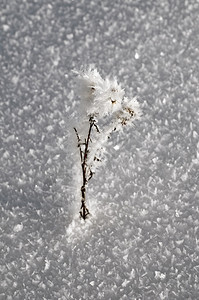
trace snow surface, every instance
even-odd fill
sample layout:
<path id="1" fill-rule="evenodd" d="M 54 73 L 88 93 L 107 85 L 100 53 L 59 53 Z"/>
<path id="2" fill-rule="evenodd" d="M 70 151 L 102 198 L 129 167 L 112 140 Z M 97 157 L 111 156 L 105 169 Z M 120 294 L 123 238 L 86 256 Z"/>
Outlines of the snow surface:
<path id="1" fill-rule="evenodd" d="M 0 203 L 0 300 L 30 299 L 47 300 L 83 300 L 87 299 L 120 300 L 199 299 L 199 87 L 199 1 L 139 0 L 79 0 L 33 1 L 1 0 L 0 5 L 0 100 Z M 72 172 L 73 158 L 71 154 L 69 124 L 78 103 L 73 91 L 75 87 L 73 70 L 94 63 L 103 76 L 116 76 L 129 97 L 137 96 L 143 111 L 143 117 L 132 130 L 127 130 L 121 135 L 113 134 L 107 146 L 107 164 L 102 166 L 92 179 L 88 193 L 88 207 L 93 216 L 85 223 L 78 218 L 79 203 L 75 201 L 76 189 Z"/>

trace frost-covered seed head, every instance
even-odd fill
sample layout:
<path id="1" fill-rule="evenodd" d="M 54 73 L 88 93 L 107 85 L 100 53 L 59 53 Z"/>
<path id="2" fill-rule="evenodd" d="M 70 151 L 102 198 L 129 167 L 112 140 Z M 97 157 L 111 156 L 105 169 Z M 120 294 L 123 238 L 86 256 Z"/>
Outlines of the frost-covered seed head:
<path id="1" fill-rule="evenodd" d="M 124 89 L 119 85 L 115 77 L 113 80 L 107 78 L 104 80 L 96 69 L 89 68 L 88 70 L 81 72 L 75 72 L 79 75 L 77 80 L 80 99 L 80 114 L 82 111 L 82 115 L 88 118 L 93 117 L 96 121 L 100 121 L 107 117 L 111 119 L 110 120 L 109 128 L 107 129 L 108 135 L 116 128 L 120 130 L 122 124 L 122 127 L 126 125 L 131 125 L 135 119 L 138 119 L 141 115 L 141 111 L 139 107 L 139 104 L 136 98 L 129 100 L 125 95 Z"/>
<path id="2" fill-rule="evenodd" d="M 85 102 L 89 102 L 94 99 L 96 88 L 97 87 L 101 85 L 102 85 L 103 81 L 99 73 L 96 69 L 92 69 L 90 68 L 86 71 L 78 72 L 74 72 L 78 75 L 77 80 L 77 90 L 81 99 L 81 101 Z"/>
<path id="3" fill-rule="evenodd" d="M 75 72 L 78 74 L 77 83 L 77 89 L 81 98 L 82 110 L 86 110 L 87 116 L 95 116 L 102 117 L 108 115 L 117 111 L 121 108 L 122 101 L 124 96 L 124 91 L 118 83 L 116 79 L 111 80 L 107 78 L 104 81 L 96 69 L 91 69 L 91 68 L 86 71 L 82 72 Z"/>

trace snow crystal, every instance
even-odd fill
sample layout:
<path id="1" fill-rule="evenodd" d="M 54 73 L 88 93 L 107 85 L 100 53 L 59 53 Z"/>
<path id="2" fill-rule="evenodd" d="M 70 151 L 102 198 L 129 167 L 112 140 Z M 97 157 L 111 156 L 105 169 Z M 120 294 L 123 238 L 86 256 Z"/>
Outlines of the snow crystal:
<path id="1" fill-rule="evenodd" d="M 166 275 L 165 274 L 160 272 L 161 271 L 155 271 L 155 278 L 157 279 L 161 279 L 162 280 L 166 278 Z"/>
<path id="2" fill-rule="evenodd" d="M 116 145 L 113 147 L 116 151 L 120 149 L 120 146 L 118 145 Z"/>
<path id="3" fill-rule="evenodd" d="M 50 265 L 50 261 L 47 259 L 45 259 L 45 264 L 44 271 L 47 271 L 49 269 Z"/>
<path id="4" fill-rule="evenodd" d="M 8 31 L 10 29 L 9 25 L 5 24 L 3 24 L 3 29 L 4 31 Z"/>
<path id="5" fill-rule="evenodd" d="M 139 57 L 139 53 L 136 52 L 135 54 L 135 58 L 136 60 L 139 59 L 140 55 Z"/>
<path id="6" fill-rule="evenodd" d="M 18 224 L 14 226 L 13 231 L 15 232 L 19 232 L 23 230 L 23 224 Z"/>

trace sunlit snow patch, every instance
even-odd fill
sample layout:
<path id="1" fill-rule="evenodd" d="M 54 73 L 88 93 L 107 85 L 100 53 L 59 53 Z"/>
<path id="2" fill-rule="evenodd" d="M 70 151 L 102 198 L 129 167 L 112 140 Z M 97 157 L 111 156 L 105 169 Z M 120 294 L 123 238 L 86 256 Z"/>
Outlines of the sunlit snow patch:
<path id="1" fill-rule="evenodd" d="M 69 243 L 73 243 L 79 240 L 87 238 L 91 233 L 91 226 L 93 225 L 94 221 L 92 218 L 90 218 L 85 221 L 83 220 L 78 217 L 72 221 L 69 225 L 66 230 L 67 239 Z"/>

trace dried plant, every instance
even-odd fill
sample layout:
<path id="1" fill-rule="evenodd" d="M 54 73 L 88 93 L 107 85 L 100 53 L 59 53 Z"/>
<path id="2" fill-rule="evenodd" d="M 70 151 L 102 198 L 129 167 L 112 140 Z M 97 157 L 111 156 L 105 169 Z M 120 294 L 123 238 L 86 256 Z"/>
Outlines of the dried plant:
<path id="1" fill-rule="evenodd" d="M 95 172 L 98 163 L 102 161 L 105 143 L 113 131 L 121 131 L 124 126 L 132 126 L 135 120 L 141 117 L 141 112 L 139 104 L 135 98 L 130 100 L 124 96 L 124 91 L 118 83 L 116 79 L 112 80 L 108 79 L 103 80 L 102 78 L 96 69 L 89 69 L 84 72 L 78 72 L 77 82 L 78 92 L 81 100 L 80 104 L 81 124 L 81 128 L 74 127 L 77 140 L 77 147 L 79 148 L 79 152 L 81 167 L 82 178 L 81 195 L 81 201 L 80 216 L 85 220 L 90 213 L 86 205 L 86 189 L 89 181 Z"/>

